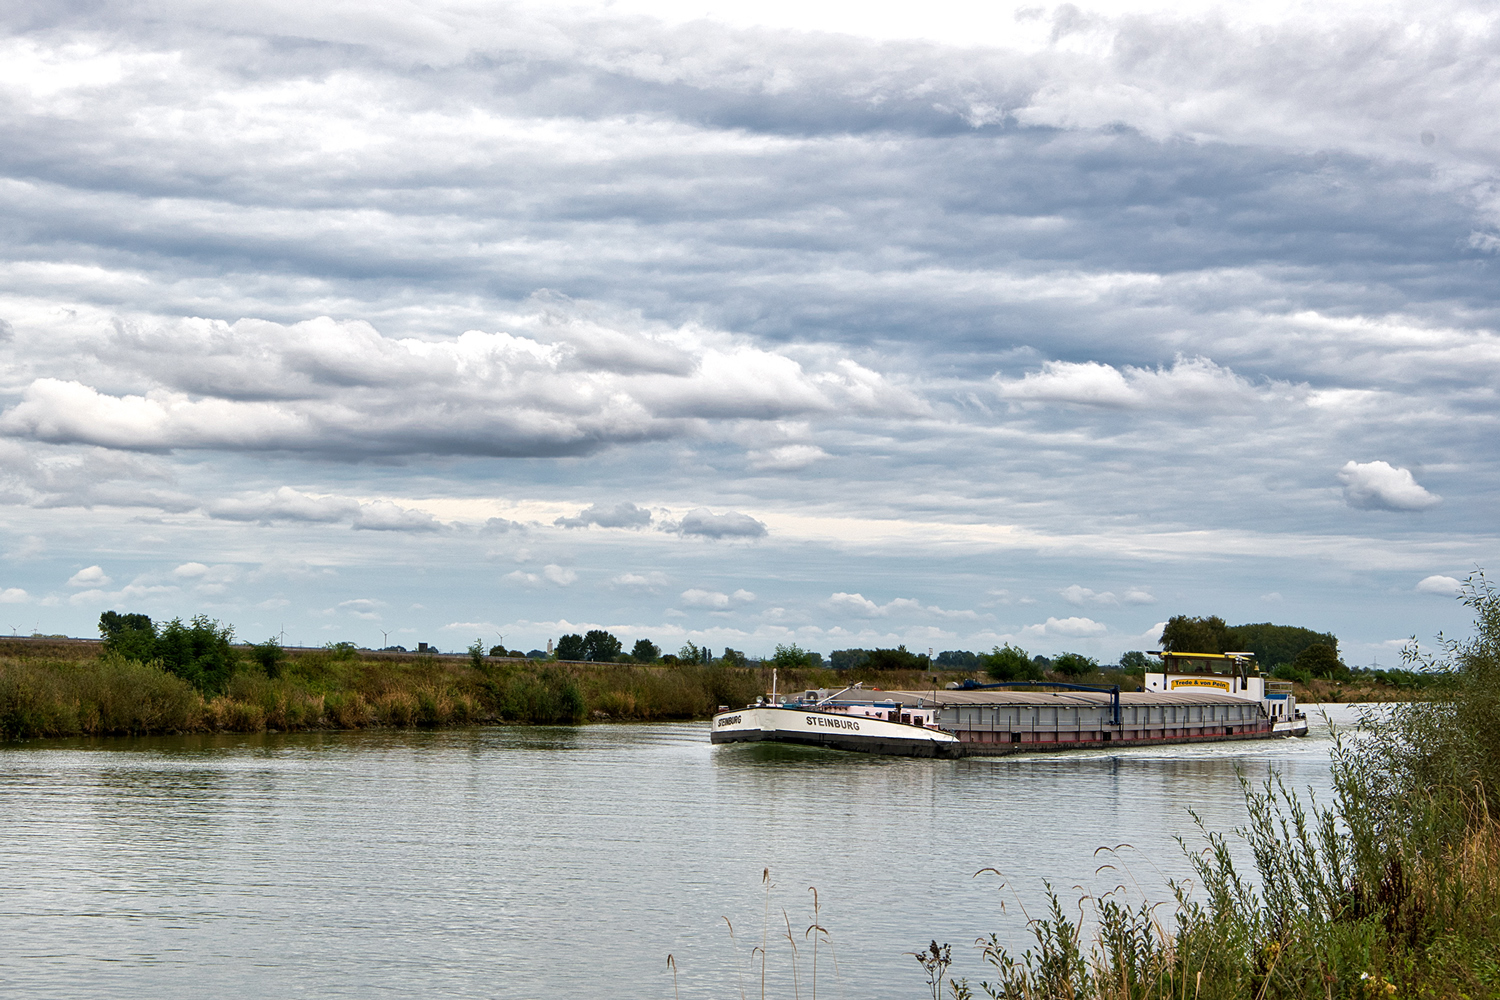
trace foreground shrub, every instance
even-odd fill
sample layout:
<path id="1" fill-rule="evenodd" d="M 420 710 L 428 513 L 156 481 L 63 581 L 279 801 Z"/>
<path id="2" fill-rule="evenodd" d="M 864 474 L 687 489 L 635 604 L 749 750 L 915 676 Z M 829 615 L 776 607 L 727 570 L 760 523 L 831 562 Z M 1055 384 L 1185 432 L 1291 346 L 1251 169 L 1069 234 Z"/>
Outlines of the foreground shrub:
<path id="1" fill-rule="evenodd" d="M 1250 821 L 1234 833 L 1248 845 L 1256 867 L 1253 878 L 1236 870 L 1225 834 L 1206 831 L 1208 850 L 1191 855 L 1197 887 L 1173 882 L 1170 908 L 1126 900 L 1120 891 L 1085 898 L 1096 920 L 1090 941 L 1049 886 L 1049 912 L 1030 924 L 1034 945 L 1017 956 L 991 935 L 982 952 L 996 979 L 978 984 L 989 997 L 1064 1000 L 1186 997 L 1276 1000 L 1500 997 L 1500 831 L 1494 807 L 1500 771 L 1500 601 L 1481 576 L 1471 580 L 1463 598 L 1477 613 L 1473 638 L 1444 644 L 1446 657 L 1424 664 L 1444 679 L 1432 701 L 1385 710 L 1366 719 L 1364 736 L 1337 741 L 1332 760 L 1337 799 L 1330 807 L 1307 807 L 1275 777 L 1260 788 L 1244 786 Z M 973 988 L 964 980 L 950 986 L 955 998 L 971 996 Z"/>

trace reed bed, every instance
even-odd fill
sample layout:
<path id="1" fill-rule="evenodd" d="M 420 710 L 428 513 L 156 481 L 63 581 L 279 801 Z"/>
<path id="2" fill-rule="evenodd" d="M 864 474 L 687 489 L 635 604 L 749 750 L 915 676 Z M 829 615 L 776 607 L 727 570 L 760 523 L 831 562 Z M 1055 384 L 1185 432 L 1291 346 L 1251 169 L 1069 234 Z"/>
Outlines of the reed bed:
<path id="1" fill-rule="evenodd" d="M 199 732 L 461 726 L 492 723 L 573 724 L 588 721 L 647 721 L 706 718 L 721 704 L 743 705 L 765 690 L 770 672 L 721 664 L 660 667 L 609 663 L 589 664 L 480 658 L 478 662 L 436 656 L 366 657 L 349 647 L 291 653 L 268 666 L 242 655 L 222 688 L 204 691 L 155 663 L 142 663 L 100 650 L 96 644 L 9 643 L 0 643 L 0 738 Z"/>

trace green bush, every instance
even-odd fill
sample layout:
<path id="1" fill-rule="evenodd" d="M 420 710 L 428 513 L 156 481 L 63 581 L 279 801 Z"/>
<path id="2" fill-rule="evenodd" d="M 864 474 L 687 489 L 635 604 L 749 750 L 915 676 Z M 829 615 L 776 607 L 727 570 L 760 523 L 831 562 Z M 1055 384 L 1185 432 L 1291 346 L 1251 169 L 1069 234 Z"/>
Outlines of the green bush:
<path id="1" fill-rule="evenodd" d="M 1007 644 L 1002 647 L 994 647 L 991 653 L 981 655 L 979 659 L 986 673 L 994 680 L 1003 682 L 1042 679 L 1042 669 L 1024 650 Z"/>
<path id="2" fill-rule="evenodd" d="M 512 677 L 504 687 L 500 698 L 499 715 L 508 721 L 535 724 L 570 724 L 582 721 L 586 713 L 585 700 L 576 679 L 563 670 L 550 670 L 540 674 L 522 673 Z"/>
<path id="3" fill-rule="evenodd" d="M 152 659 L 156 656 L 155 648 L 157 639 L 156 627 L 149 616 L 136 613 L 120 614 L 111 610 L 100 614 L 99 629 L 105 650 L 129 659 L 144 661 Z"/>
<path id="4" fill-rule="evenodd" d="M 287 659 L 285 651 L 274 636 L 261 643 L 251 645 L 250 650 L 251 659 L 260 665 L 268 677 L 275 678 L 280 674 L 283 664 Z"/>
<path id="5" fill-rule="evenodd" d="M 1066 652 L 1061 654 L 1053 660 L 1053 669 L 1057 672 L 1070 677 L 1082 677 L 1097 672 L 1099 668 L 1098 662 L 1092 658 L 1076 653 Z"/>
<path id="6" fill-rule="evenodd" d="M 186 680 L 204 694 L 217 694 L 224 689 L 238 662 L 238 655 L 232 647 L 233 627 L 223 625 L 200 614 L 186 624 L 176 617 L 159 630 L 153 654 L 166 670 Z"/>

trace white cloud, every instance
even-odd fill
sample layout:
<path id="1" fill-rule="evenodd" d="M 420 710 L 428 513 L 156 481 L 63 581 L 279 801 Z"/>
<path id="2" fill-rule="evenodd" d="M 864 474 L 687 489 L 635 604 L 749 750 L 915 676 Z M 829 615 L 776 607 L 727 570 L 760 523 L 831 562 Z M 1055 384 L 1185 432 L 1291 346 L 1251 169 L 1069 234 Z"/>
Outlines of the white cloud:
<path id="1" fill-rule="evenodd" d="M 1409 470 L 1392 466 L 1382 460 L 1359 464 L 1351 460 L 1340 470 L 1338 477 L 1344 485 L 1345 502 L 1351 507 L 1395 511 L 1415 511 L 1428 509 L 1440 503 L 1441 497 L 1430 492 L 1417 483 Z"/>
<path id="2" fill-rule="evenodd" d="M 914 616 L 931 616 L 954 619 L 976 619 L 980 616 L 971 610 L 949 610 L 935 605 L 929 606 L 910 598 L 895 598 L 882 605 L 878 604 L 858 593 L 834 592 L 824 604 L 825 608 L 835 613 L 850 614 L 860 617 L 873 618 L 903 615 Z"/>
<path id="3" fill-rule="evenodd" d="M 1147 605 L 1156 603 L 1157 598 L 1147 590 L 1143 588 L 1131 588 L 1126 591 L 1121 599 L 1125 604 L 1136 605 Z"/>
<path id="4" fill-rule="evenodd" d="M 757 598 L 754 593 L 744 589 L 739 589 L 730 594 L 697 588 L 691 588 L 682 592 L 680 596 L 686 606 L 722 610 L 727 609 L 733 605 L 739 605 L 753 602 Z"/>
<path id="5" fill-rule="evenodd" d="M 97 588 L 109 585 L 113 580 L 97 565 L 92 565 L 76 572 L 67 582 L 67 586 Z"/>
<path id="6" fill-rule="evenodd" d="M 1108 631 L 1108 627 L 1104 624 L 1085 617 L 1071 617 L 1063 619 L 1049 617 L 1045 622 L 1026 626 L 1021 630 L 1023 635 L 1034 637 L 1065 637 L 1076 638 L 1098 636 Z"/>
<path id="7" fill-rule="evenodd" d="M 1171 368 L 1141 368 L 1127 365 L 1120 369 L 1098 362 L 1047 361 L 1039 372 L 1028 372 L 1019 380 L 996 377 L 995 382 L 1001 397 L 1018 402 L 1060 403 L 1123 409 L 1191 407 L 1198 410 L 1240 408 L 1267 395 L 1230 370 L 1202 357 L 1178 357 Z"/>
<path id="8" fill-rule="evenodd" d="M 1115 605 L 1119 603 L 1119 599 L 1111 592 L 1096 592 L 1090 589 L 1075 584 L 1063 589 L 1060 594 L 1067 602 L 1079 606 L 1083 606 L 1088 604 L 1109 605 Z"/>
<path id="9" fill-rule="evenodd" d="M 610 582 L 611 586 L 623 589 L 630 589 L 652 593 L 658 592 L 668 584 L 668 579 L 665 574 L 658 571 L 652 571 L 644 574 L 632 573 L 625 573 L 612 578 Z"/>
<path id="10" fill-rule="evenodd" d="M 811 370 L 795 359 L 699 328 L 614 330 L 593 322 L 558 318 L 556 311 L 516 317 L 515 324 L 532 334 L 470 331 L 448 341 L 385 337 L 368 324 L 320 318 L 289 326 L 256 319 L 229 324 L 186 320 L 111 339 L 96 348 L 112 355 L 114 382 L 127 380 L 133 367 L 140 392 L 115 394 L 74 379 L 45 376 L 32 379 L 15 405 L 0 415 L 0 433 L 52 443 L 86 443 L 106 448 L 155 451 L 183 449 L 377 455 L 442 454 L 504 457 L 577 455 L 606 446 L 696 433 L 702 420 L 776 421 L 809 413 L 918 412 L 924 407 L 916 397 L 847 359 L 833 358 Z M 804 464 L 819 457 L 808 445 L 771 450 L 767 461 Z"/>
<path id="11" fill-rule="evenodd" d="M 573 570 L 554 564 L 546 564 L 539 575 L 518 570 L 508 574 L 503 578 L 534 589 L 550 584 L 559 587 L 566 587 L 577 581 L 577 573 Z"/>
<path id="12" fill-rule="evenodd" d="M 1416 592 L 1439 595 L 1447 597 L 1456 596 L 1462 592 L 1462 582 L 1452 577 L 1441 575 L 1431 575 L 1418 582 L 1415 588 Z"/>
<path id="13" fill-rule="evenodd" d="M 12 587 L 0 591 L 0 603 L 7 604 L 11 604 L 24 603 L 30 600 L 30 596 L 27 591 L 21 588 Z"/>
<path id="14" fill-rule="evenodd" d="M 431 515 L 423 511 L 409 509 L 388 501 L 378 500 L 359 504 L 352 520 L 352 526 L 357 530 L 396 531 L 435 531 L 442 525 Z"/>
<path id="15" fill-rule="evenodd" d="M 543 567 L 542 576 L 549 582 L 562 587 L 569 586 L 577 580 L 577 574 L 574 570 L 562 567 L 555 564 L 549 564 Z"/>
<path id="16" fill-rule="evenodd" d="M 728 608 L 730 601 L 727 594 L 694 588 L 683 591 L 680 597 L 686 606 L 719 609 Z"/>

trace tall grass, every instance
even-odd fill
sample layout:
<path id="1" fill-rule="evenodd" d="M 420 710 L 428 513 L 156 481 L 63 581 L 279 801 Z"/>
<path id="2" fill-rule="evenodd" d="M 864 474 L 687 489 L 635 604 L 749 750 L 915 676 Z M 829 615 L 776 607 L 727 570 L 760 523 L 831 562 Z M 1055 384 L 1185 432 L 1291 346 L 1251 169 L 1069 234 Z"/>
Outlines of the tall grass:
<path id="1" fill-rule="evenodd" d="M 1430 700 L 1367 715 L 1362 735 L 1337 740 L 1333 754 L 1335 800 L 1327 806 L 1304 802 L 1274 777 L 1259 787 L 1244 784 L 1249 821 L 1231 835 L 1203 829 L 1207 848 L 1191 854 L 1194 879 L 1169 885 L 1172 899 L 1158 905 L 1119 890 L 1081 900 L 1077 920 L 1048 886 L 1049 911 L 1029 923 L 1033 944 L 1018 955 L 992 936 L 981 946 L 992 977 L 977 985 L 988 997 L 1033 1000 L 1209 1000 L 1213 998 L 1386 1000 L 1395 997 L 1471 999 L 1500 997 L 1500 828 L 1495 810 L 1500 773 L 1500 598 L 1480 575 L 1470 580 L 1463 599 L 1476 613 L 1472 638 L 1442 643 L 1444 655 L 1425 664 L 1442 677 Z M 1236 868 L 1229 837 L 1240 837 L 1253 857 L 1254 878 Z M 963 979 L 949 988 L 954 998 L 970 997 L 976 988 Z"/>
<path id="2" fill-rule="evenodd" d="M 269 666 L 254 654 L 241 657 L 224 683 L 205 691 L 154 663 L 140 663 L 81 644 L 39 645 L 13 642 L 0 644 L 0 738 L 212 731 L 248 732 L 380 726 L 431 727 L 484 723 L 571 724 L 592 720 L 644 721 L 706 718 L 721 704 L 744 705 L 764 690 L 761 672 L 719 664 L 656 668 L 624 664 L 567 664 L 482 658 L 478 661 L 434 657 L 364 657 L 350 646 L 279 655 Z"/>

